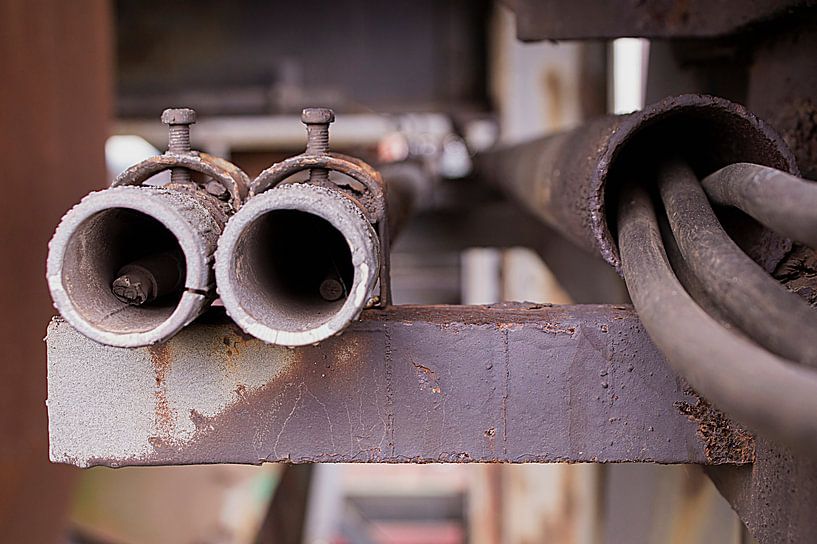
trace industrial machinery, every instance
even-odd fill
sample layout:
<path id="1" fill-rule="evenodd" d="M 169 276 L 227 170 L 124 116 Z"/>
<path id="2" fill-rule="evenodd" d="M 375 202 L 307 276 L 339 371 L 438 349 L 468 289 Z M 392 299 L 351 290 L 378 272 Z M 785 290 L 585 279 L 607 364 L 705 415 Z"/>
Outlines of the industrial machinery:
<path id="1" fill-rule="evenodd" d="M 106 190 L 91 194 L 65 215 L 50 245 L 48 283 L 61 316 L 48 327 L 51 460 L 83 466 L 289 462 L 558 462 L 702 464 L 759 543 L 813 539 L 817 498 L 817 256 L 817 101 L 816 90 L 817 12 L 809 2 L 758 2 L 725 10 L 720 4 L 659 2 L 647 7 L 574 2 L 520 0 L 509 2 L 517 17 L 517 36 L 524 40 L 652 37 L 652 55 L 669 75 L 648 81 L 648 105 L 632 114 L 598 116 L 573 129 L 520 143 L 471 151 L 470 185 L 514 199 L 542 222 L 541 238 L 561 236 L 604 261 L 624 279 L 632 304 L 555 305 L 512 302 L 487 306 L 392 305 L 390 256 L 393 237 L 439 188 L 439 172 L 401 159 L 373 166 L 361 159 L 330 151 L 329 126 L 336 118 L 331 108 L 305 108 L 306 151 L 276 162 L 252 179 L 224 159 L 190 151 L 187 125 L 196 119 L 191 109 L 167 110 L 162 118 L 172 128 L 168 153 L 127 170 Z M 544 257 L 558 278 L 581 294 L 580 269 L 586 272 L 587 293 L 604 280 L 578 258 L 557 250 Z M 174 175 L 165 188 L 143 185 L 152 174 L 170 167 Z M 752 59 L 725 71 L 723 54 Z M 784 504 L 771 513 L 770 500 Z"/>

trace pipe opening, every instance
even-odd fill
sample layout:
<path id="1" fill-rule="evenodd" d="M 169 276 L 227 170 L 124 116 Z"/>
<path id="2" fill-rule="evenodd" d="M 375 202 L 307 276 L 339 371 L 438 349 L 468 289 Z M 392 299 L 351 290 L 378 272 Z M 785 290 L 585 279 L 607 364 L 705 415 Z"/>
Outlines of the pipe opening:
<path id="1" fill-rule="evenodd" d="M 150 331 L 168 319 L 177 307 L 183 295 L 186 275 L 185 257 L 178 240 L 159 220 L 142 212 L 126 208 L 110 208 L 91 215 L 77 226 L 67 242 L 61 272 L 61 280 L 67 294 L 77 312 L 92 326 L 107 332 L 122 334 Z"/>
<path id="2" fill-rule="evenodd" d="M 650 184 L 654 181 L 661 164 L 677 156 L 688 162 L 700 179 L 724 166 L 737 162 L 750 162 L 789 171 L 792 167 L 774 135 L 736 107 L 728 103 L 714 102 L 710 98 L 708 103 L 695 103 L 655 112 L 642 119 L 632 118 L 638 122 L 620 127 L 618 137 L 622 139 L 613 147 L 614 151 L 609 160 L 609 170 L 602 174 L 601 181 L 611 245 L 617 236 L 617 205 L 620 187 L 629 180 Z M 784 243 L 781 239 L 744 214 L 734 209 L 718 209 L 718 215 L 725 228 L 739 245 L 756 260 L 762 260 L 760 246 L 776 246 Z"/>
<path id="3" fill-rule="evenodd" d="M 290 209 L 278 209 L 262 214 L 241 233 L 236 247 L 234 268 L 236 296 L 244 310 L 256 320 L 268 324 L 278 330 L 293 332 L 309 330 L 326 323 L 339 311 L 346 301 L 355 279 L 355 269 L 349 244 L 343 234 L 328 221 L 311 213 Z"/>

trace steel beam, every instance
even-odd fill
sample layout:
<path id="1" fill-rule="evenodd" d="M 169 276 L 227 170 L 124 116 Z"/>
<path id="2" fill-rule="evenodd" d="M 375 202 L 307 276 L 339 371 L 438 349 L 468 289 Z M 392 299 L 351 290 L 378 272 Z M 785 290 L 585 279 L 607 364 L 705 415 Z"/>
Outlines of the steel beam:
<path id="1" fill-rule="evenodd" d="M 702 401 L 675 376 L 647 336 L 631 306 L 560 306 L 516 304 L 495 306 L 400 306 L 368 311 L 342 335 L 313 346 L 291 349 L 268 345 L 246 335 L 218 312 L 191 326 L 165 344 L 133 350 L 103 346 L 83 337 L 58 317 L 51 322 L 48 332 L 49 418 L 51 460 L 85 467 L 206 463 L 319 462 L 631 462 L 741 464 L 754 460 L 753 440 Z"/>

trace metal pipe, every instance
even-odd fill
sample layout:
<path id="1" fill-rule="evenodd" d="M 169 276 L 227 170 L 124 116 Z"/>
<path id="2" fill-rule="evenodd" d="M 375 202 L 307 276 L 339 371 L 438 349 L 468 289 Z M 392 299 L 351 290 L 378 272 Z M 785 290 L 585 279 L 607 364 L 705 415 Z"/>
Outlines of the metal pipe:
<path id="1" fill-rule="evenodd" d="M 289 346 L 314 344 L 340 333 L 359 316 L 364 308 L 374 303 L 375 287 L 382 278 L 384 256 L 380 235 L 358 200 L 338 187 L 290 182 L 253 196 L 230 221 L 219 242 L 215 267 L 219 294 L 228 313 L 244 331 L 268 343 Z M 384 167 L 387 215 L 390 237 L 396 236 L 430 189 L 431 178 L 418 165 L 403 164 Z"/>
<path id="2" fill-rule="evenodd" d="M 774 168 L 750 163 L 739 163 L 724 167 L 703 179 L 702 184 L 709 197 L 719 204 L 738 208 L 778 234 L 802 243 L 816 249 L 817 247 L 817 183 L 794 176 Z"/>
<path id="3" fill-rule="evenodd" d="M 668 98 L 632 114 L 602 117 L 588 122 L 574 130 L 478 155 L 475 161 L 475 170 L 478 177 L 497 185 L 575 243 L 600 255 L 620 272 L 620 260 L 614 238 L 616 204 L 620 183 L 635 176 L 651 180 L 645 174 L 658 163 L 668 150 L 688 158 L 697 174 L 702 177 L 732 163 L 746 161 L 770 166 L 793 173 L 798 173 L 794 157 L 778 134 L 740 105 L 716 97 L 697 95 L 684 95 Z M 777 240 L 775 244 L 766 244 L 762 251 L 776 248 L 769 258 L 776 264 L 788 249 L 783 240 Z M 747 231 L 745 221 L 729 232 L 735 237 Z M 759 242 L 755 236 L 748 241 L 748 247 Z"/>
<path id="4" fill-rule="evenodd" d="M 817 373 L 773 355 L 749 341 L 723 328 L 691 299 L 675 277 L 667 260 L 652 204 L 646 191 L 636 185 L 628 185 L 623 188 L 618 208 L 618 238 L 625 280 L 634 305 L 645 328 L 672 367 L 708 400 L 751 430 L 781 441 L 796 450 L 812 456 L 817 444 Z"/>
<path id="5" fill-rule="evenodd" d="M 230 316 L 246 332 L 268 343 L 290 346 L 313 344 L 339 333 L 369 304 L 378 276 L 381 258 L 377 233 L 357 205 L 341 192 L 330 188 L 303 183 L 281 185 L 251 198 L 230 221 L 221 237 L 216 255 L 216 274 L 219 294 Z M 327 296 L 326 279 L 339 283 L 344 293 L 337 297 Z"/>
<path id="6" fill-rule="evenodd" d="M 50 243 L 47 264 L 47 279 L 55 307 L 69 323 L 84 335 L 100 343 L 120 347 L 138 347 L 165 341 L 202 313 L 216 297 L 212 262 L 218 239 L 229 216 L 240 206 L 249 182 L 245 173 L 229 162 L 189 150 L 189 124 L 195 121 L 195 112 L 188 108 L 165 109 L 161 118 L 170 128 L 168 153 L 138 163 L 120 174 L 109 189 L 89 194 L 63 217 Z M 170 168 L 177 182 L 161 187 L 141 185 L 152 175 Z M 202 188 L 192 181 L 191 172 L 202 174 L 210 181 Z"/>
<path id="7" fill-rule="evenodd" d="M 722 228 L 695 174 L 687 164 L 679 160 L 666 162 L 659 174 L 659 190 L 674 237 L 686 263 L 709 297 L 724 313 L 727 319 L 745 331 L 750 338 L 771 351 L 785 358 L 812 366 L 817 365 L 817 312 L 802 298 L 784 288 L 740 249 Z"/>
<path id="8" fill-rule="evenodd" d="M 226 218 L 194 191 L 152 187 L 122 186 L 91 193 L 63 217 L 50 243 L 47 265 L 47 278 L 55 306 L 65 319 L 84 335 L 100 343 L 122 347 L 139 347 L 165 341 L 199 315 L 214 298 L 215 294 L 210 262 Z M 181 281 L 167 281 L 171 286 L 158 286 L 153 296 L 147 297 L 138 304 L 123 299 L 123 273 L 140 266 L 149 274 L 162 274 L 154 265 L 157 252 L 182 255 L 179 274 Z"/>
<path id="9" fill-rule="evenodd" d="M 306 152 L 271 166 L 253 181 L 250 201 L 230 220 L 219 243 L 215 268 L 219 294 L 227 312 L 244 331 L 268 343 L 289 346 L 314 344 L 340 333 L 368 306 L 389 301 L 389 241 L 411 214 L 430 187 L 430 177 L 413 165 L 387 166 L 387 183 L 370 165 L 356 158 L 329 152 L 329 126 L 335 114 L 327 108 L 306 108 L 301 115 L 309 133 Z M 309 180 L 303 184 L 287 181 L 293 174 L 309 169 Z M 374 289 L 379 279 L 380 299 L 375 296 Z"/>

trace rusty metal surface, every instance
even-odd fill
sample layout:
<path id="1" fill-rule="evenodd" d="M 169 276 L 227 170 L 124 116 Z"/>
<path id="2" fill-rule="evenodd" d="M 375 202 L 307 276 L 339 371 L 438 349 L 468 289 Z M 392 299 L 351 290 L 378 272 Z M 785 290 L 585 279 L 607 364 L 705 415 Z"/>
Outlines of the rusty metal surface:
<path id="1" fill-rule="evenodd" d="M 166 344 L 133 351 L 106 347 L 85 339 L 59 318 L 51 322 L 48 335 L 49 417 L 52 461 L 81 466 L 285 461 L 374 462 L 574 462 L 744 463 L 753 460 L 752 441 L 733 442 L 741 447 L 714 449 L 707 443 L 706 428 L 688 417 L 698 402 L 666 366 L 629 306 L 574 306 L 508 305 L 495 307 L 393 307 L 387 310 L 370 310 L 344 333 L 317 346 L 291 349 L 266 345 L 242 333 L 220 315 L 186 329 Z"/>
<path id="2" fill-rule="evenodd" d="M 761 438 L 757 442 L 756 461 L 751 467 L 708 467 L 707 472 L 723 496 L 730 502 L 753 537 L 762 544 L 786 542 L 795 543 L 811 541 L 817 529 L 817 519 L 814 515 L 814 506 L 817 502 L 817 463 L 812 455 L 797 455 L 787 448 Z M 799 245 L 792 252 L 775 272 L 775 277 L 788 288 L 802 297 L 813 306 L 817 305 L 817 252 Z"/>
<path id="3" fill-rule="evenodd" d="M 0 1 L 0 78 L 0 140 L 4 210 L 0 217 L 0 250 L 4 265 L 0 271 L 0 341 L 3 345 L 0 367 L 0 541 L 50 543 L 64 541 L 73 492 L 74 471 L 48 463 L 45 400 L 46 393 L 45 347 L 42 342 L 45 323 L 54 312 L 43 275 L 48 239 L 64 210 L 88 191 L 103 187 L 106 179 L 104 148 L 112 105 L 112 8 L 109 1 L 93 0 L 79 4 L 53 0 L 32 3 L 25 0 Z"/>
<path id="4" fill-rule="evenodd" d="M 801 11 L 815 4 L 810 0 L 734 0 L 715 2 L 704 0 L 651 0 L 647 2 L 598 2 L 591 0 L 576 1 L 554 0 L 503 0 L 517 15 L 517 39 L 528 41 L 566 39 L 587 39 L 629 37 L 668 38 L 698 38 L 718 36 L 740 32 L 767 21 Z"/>
<path id="5" fill-rule="evenodd" d="M 247 183 L 248 177 L 237 167 L 233 165 L 229 166 L 227 161 L 204 153 L 194 152 L 179 154 L 168 152 L 161 155 L 152 157 L 135 165 L 120 173 L 112 183 L 112 187 L 134 185 L 140 185 L 153 175 L 166 170 L 181 167 L 200 173 L 212 178 L 225 187 L 229 191 L 231 209 L 224 211 L 231 212 L 238 209 L 247 193 Z M 217 200 L 204 196 L 201 200 Z"/>
<path id="6" fill-rule="evenodd" d="M 757 440 L 757 460 L 753 465 L 741 467 L 707 467 L 706 471 L 720 492 L 736 511 L 754 539 L 761 544 L 768 544 L 813 542 L 817 524 L 814 507 L 817 502 L 817 463 L 813 456 L 797 456 L 788 449 L 762 439 Z"/>
<path id="7" fill-rule="evenodd" d="M 288 177 L 300 171 L 311 169 L 322 169 L 335 171 L 348 176 L 361 183 L 367 192 L 358 191 L 355 200 L 373 224 L 383 218 L 385 210 L 383 183 L 379 176 L 370 166 L 364 167 L 362 161 L 338 154 L 327 153 L 322 155 L 301 154 L 284 160 L 263 171 L 252 183 L 250 193 L 251 197 L 274 187 Z M 349 190 L 344 193 L 349 194 Z"/>
<path id="8" fill-rule="evenodd" d="M 761 34 L 753 46 L 751 63 L 748 67 L 749 72 L 747 97 L 746 102 L 750 109 L 778 130 L 794 152 L 804 177 L 817 180 L 817 64 L 814 58 L 814 52 L 817 45 L 817 10 L 812 10 L 797 17 L 789 18 L 784 24 L 774 25 Z"/>
<path id="9" fill-rule="evenodd" d="M 476 168 L 480 177 L 498 185 L 571 240 L 583 247 L 597 252 L 620 272 L 620 257 L 612 236 L 618 188 L 621 182 L 630 179 L 650 179 L 656 165 L 669 154 L 681 154 L 689 160 L 697 174 L 702 177 L 726 165 L 736 162 L 752 162 L 797 174 L 797 166 L 791 152 L 774 130 L 741 106 L 723 99 L 701 95 L 683 95 L 665 99 L 633 114 L 601 117 L 574 130 L 508 148 L 487 152 L 477 159 Z M 738 232 L 745 241 L 739 244 L 770 271 L 791 247 L 788 242 L 743 220 L 727 227 L 731 234 Z"/>

